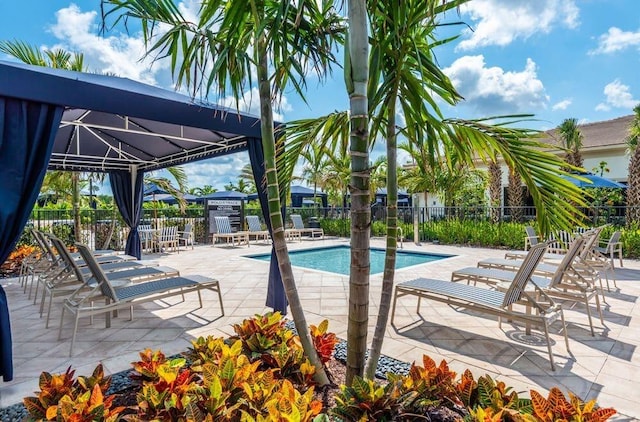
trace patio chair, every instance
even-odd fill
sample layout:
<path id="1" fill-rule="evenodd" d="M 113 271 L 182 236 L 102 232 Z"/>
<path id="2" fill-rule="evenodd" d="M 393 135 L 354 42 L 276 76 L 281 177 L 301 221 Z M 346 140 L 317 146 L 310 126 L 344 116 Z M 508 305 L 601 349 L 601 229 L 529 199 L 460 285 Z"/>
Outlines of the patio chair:
<path id="1" fill-rule="evenodd" d="M 154 238 L 154 250 L 156 249 L 162 252 L 165 247 L 168 251 L 171 249 L 176 252 L 179 252 L 179 246 L 177 226 L 171 226 L 167 227 L 163 227 L 158 234 Z"/>
<path id="2" fill-rule="evenodd" d="M 190 244 L 193 250 L 194 248 L 194 240 L 193 225 L 187 222 L 183 231 L 178 231 L 178 249 L 180 245 L 183 242 L 186 249 Z"/>
<path id="3" fill-rule="evenodd" d="M 533 227 L 531 226 L 526 226 L 525 228 L 526 236 L 524 242 L 524 251 L 528 251 L 530 247 L 535 245 L 539 243 L 540 240 Z"/>
<path id="4" fill-rule="evenodd" d="M 418 296 L 417 312 L 419 313 L 421 299 L 428 299 L 445 303 L 454 306 L 462 307 L 473 311 L 498 317 L 500 326 L 503 318 L 526 324 L 527 328 L 530 324 L 537 324 L 541 326 L 546 337 L 547 347 L 551 368 L 555 371 L 551 342 L 549 335 L 549 326 L 559 319 L 562 323 L 562 329 L 567 351 L 570 353 L 566 324 L 561 306 L 534 284 L 530 283 L 532 275 L 547 247 L 545 242 L 531 247 L 524 264 L 514 276 L 506 291 L 497 291 L 464 284 L 441 280 L 421 278 L 399 283 L 395 289 L 391 321 L 393 325 L 398 297 L 409 296 Z M 525 312 L 513 308 L 517 304 L 526 306 Z"/>
<path id="5" fill-rule="evenodd" d="M 217 293 L 221 310 L 221 315 L 224 316 L 224 311 L 220 287 L 217 280 L 198 275 L 188 276 L 179 276 L 133 284 L 119 286 L 107 277 L 95 260 L 89 249 L 84 244 L 76 244 L 92 273 L 92 279 L 96 280 L 96 285 L 89 290 L 80 288 L 73 292 L 71 296 L 65 299 L 60 320 L 58 339 L 61 339 L 65 313 L 67 311 L 75 315 L 75 319 L 70 347 L 70 357 L 72 353 L 77 334 L 79 318 L 83 316 L 92 316 L 98 314 L 106 314 L 105 327 L 109 328 L 111 324 L 111 312 L 123 308 L 130 308 L 130 319 L 132 319 L 134 305 L 178 295 L 184 295 L 190 292 L 197 292 L 201 309 L 203 305 L 201 294 L 201 289 L 208 289 Z M 103 305 L 96 304 L 100 300 L 105 300 Z"/>
<path id="6" fill-rule="evenodd" d="M 600 321 L 604 325 L 603 315 L 598 295 L 594 285 L 593 274 L 576 263 L 581 259 L 579 253 L 585 244 L 585 237 L 578 237 L 573 242 L 568 252 L 560 263 L 556 266 L 554 271 L 546 277 L 532 275 L 531 279 L 536 286 L 550 296 L 556 299 L 566 300 L 584 303 L 592 336 L 595 336 L 590 307 L 590 301 L 595 297 L 595 305 L 600 317 Z M 501 283 L 511 283 L 516 276 L 516 271 L 520 271 L 526 263 L 527 259 L 510 267 L 491 268 L 473 267 L 462 268 L 453 272 L 451 280 L 455 282 L 461 281 L 474 282 L 474 286 L 478 282 L 490 284 L 497 286 Z"/>
<path id="7" fill-rule="evenodd" d="M 322 228 L 315 228 L 305 227 L 301 216 L 296 214 L 291 214 L 290 216 L 293 226 L 293 230 L 298 232 L 301 236 L 306 234 L 310 236 L 311 238 L 315 238 L 317 233 L 321 239 L 324 239 L 324 232 Z"/>
<path id="8" fill-rule="evenodd" d="M 246 243 L 249 247 L 249 239 L 248 232 L 244 231 L 240 231 L 234 232 L 231 226 L 229 216 L 214 216 L 216 231 L 213 235 L 213 245 L 214 247 L 217 240 L 224 240 L 228 243 L 230 240 L 234 247 L 237 240 L 239 247 L 242 243 Z"/>
<path id="9" fill-rule="evenodd" d="M 614 263 L 616 253 L 620 262 L 620 267 L 623 267 L 622 252 L 622 242 L 620 241 L 621 235 L 621 231 L 614 231 L 607 243 L 596 245 L 594 249 L 599 253 L 605 256 L 609 256 L 611 263 L 611 267 L 614 268 Z"/>
<path id="10" fill-rule="evenodd" d="M 268 230 L 263 230 L 262 225 L 258 216 L 253 215 L 249 215 L 245 217 L 247 223 L 249 240 L 252 237 L 254 237 L 256 241 L 261 240 L 267 241 L 271 238 Z"/>
<path id="11" fill-rule="evenodd" d="M 153 242 L 153 237 L 154 231 L 151 225 L 138 225 L 138 231 L 140 238 L 143 251 L 147 251 L 148 252 L 152 250 Z"/>
<path id="12" fill-rule="evenodd" d="M 64 263 L 62 271 L 51 277 L 43 277 L 41 281 L 43 285 L 43 289 L 40 307 L 40 318 L 43 314 L 45 302 L 48 295 L 47 317 L 44 328 L 48 328 L 53 298 L 59 296 L 68 296 L 84 284 L 91 286 L 96 283 L 87 262 L 82 260 L 86 267 L 81 267 L 77 260 L 73 260 L 68 250 L 62 241 L 53 235 L 49 235 L 51 241 Z M 143 264 L 130 261 L 100 264 L 94 259 L 95 264 L 101 268 L 107 278 L 122 283 L 130 284 L 138 281 L 160 279 L 179 275 L 178 271 L 170 267 L 156 266 L 144 266 Z"/>

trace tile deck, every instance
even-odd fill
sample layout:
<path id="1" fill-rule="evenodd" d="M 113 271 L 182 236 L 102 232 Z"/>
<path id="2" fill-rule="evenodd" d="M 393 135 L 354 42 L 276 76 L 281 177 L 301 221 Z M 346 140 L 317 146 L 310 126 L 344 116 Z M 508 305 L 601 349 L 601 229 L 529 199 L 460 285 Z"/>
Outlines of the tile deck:
<path id="1" fill-rule="evenodd" d="M 487 373 L 528 394 L 529 389 L 546 392 L 555 385 L 571 391 L 585 399 L 596 399 L 601 406 L 616 408 L 620 414 L 611 420 L 640 420 L 640 390 L 636 387 L 640 376 L 640 308 L 637 304 L 640 293 L 640 261 L 625 259 L 625 267 L 616 269 L 618 291 L 605 292 L 604 325 L 595 317 L 596 337 L 591 337 L 585 312 L 581 305 L 565 306 L 572 354 L 568 354 L 558 330 L 552 331 L 553 347 L 557 370 L 551 372 L 543 337 L 534 331 L 527 337 L 523 329 L 504 323 L 501 330 L 495 319 L 439 303 L 423 301 L 420 314 L 416 313 L 416 297 L 399 298 L 394 326 L 388 325 L 382 353 L 403 361 L 420 361 L 424 353 L 438 361 L 445 358 L 458 374 L 469 367 L 476 377 Z M 71 365 L 76 369 L 76 374 L 87 374 L 101 361 L 109 374 L 131 368 L 129 363 L 138 359 L 138 352 L 146 348 L 162 349 L 165 354 L 179 353 L 187 348 L 191 340 L 202 335 L 226 336 L 233 333 L 232 325 L 250 316 L 268 311 L 265 305 L 268 263 L 243 257 L 248 254 L 270 252 L 269 244 L 253 242 L 249 248 L 202 245 L 176 253 L 146 255 L 142 257 L 178 269 L 181 274 L 197 274 L 217 278 L 221 284 L 226 316 L 221 316 L 217 294 L 203 291 L 204 308 L 198 309 L 197 295 L 189 294 L 184 302 L 173 298 L 136 306 L 132 322 L 125 309 L 113 320 L 111 329 L 104 329 L 104 321 L 95 316 L 93 325 L 81 320 L 73 356 L 69 357 L 71 318 L 66 319 L 62 340 L 58 340 L 59 308 L 55 306 L 51 326 L 46 330 L 34 304 L 27 299 L 16 279 L 4 279 L 0 281 L 8 296 L 14 345 L 14 381 L 0 384 L 0 408 L 14 404 L 37 389 L 38 376 L 42 371 L 61 372 Z M 315 324 L 326 318 L 331 331 L 346 339 L 347 323 L 348 277 L 335 274 L 294 267 L 294 274 L 308 323 Z M 403 249 L 457 255 L 447 259 L 396 271 L 396 283 L 422 276 L 449 280 L 452 271 L 465 266 L 474 266 L 480 259 L 504 256 L 503 250 L 424 244 L 419 246 L 406 242 Z M 370 340 L 377 313 L 382 274 L 371 276 L 370 297 Z M 347 239 L 328 238 L 290 242 L 290 250 L 349 243 Z M 372 246 L 384 247 L 383 239 L 372 239 Z"/>

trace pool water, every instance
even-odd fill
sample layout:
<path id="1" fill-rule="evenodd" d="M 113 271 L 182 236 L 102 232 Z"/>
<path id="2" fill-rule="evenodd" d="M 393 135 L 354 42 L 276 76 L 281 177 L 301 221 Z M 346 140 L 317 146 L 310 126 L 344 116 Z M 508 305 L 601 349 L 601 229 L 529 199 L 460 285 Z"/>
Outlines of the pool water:
<path id="1" fill-rule="evenodd" d="M 333 246 L 327 247 L 293 251 L 289 251 L 289 256 L 293 266 L 331 272 L 345 275 L 349 275 L 350 265 L 350 246 Z M 453 255 L 436 254 L 398 250 L 396 260 L 396 269 L 427 263 L 450 257 Z M 385 249 L 372 248 L 370 258 L 370 274 L 382 273 L 384 269 Z M 252 255 L 246 257 L 269 262 L 272 254 L 268 254 Z"/>

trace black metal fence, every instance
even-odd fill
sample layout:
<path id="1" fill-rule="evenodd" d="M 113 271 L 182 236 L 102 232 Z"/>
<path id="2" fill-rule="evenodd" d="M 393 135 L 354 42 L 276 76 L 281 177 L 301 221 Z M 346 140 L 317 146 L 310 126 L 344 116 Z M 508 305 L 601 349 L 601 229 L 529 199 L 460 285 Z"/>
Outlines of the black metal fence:
<path id="1" fill-rule="evenodd" d="M 79 241 L 97 249 L 107 248 L 123 250 L 128 232 L 128 228 L 117 211 L 102 209 L 80 209 L 80 233 L 76 233 L 72 209 L 59 210 L 39 209 L 33 211 L 27 226 L 54 233 L 68 244 Z M 536 211 L 534 207 L 504 208 L 478 207 L 399 207 L 398 212 L 399 223 L 414 224 L 414 212 L 418 225 L 449 219 L 479 221 L 512 221 L 527 222 L 535 219 Z M 204 208 L 190 207 L 183 216 L 174 208 L 152 209 L 144 209 L 141 224 L 149 224 L 156 228 L 168 226 L 178 226 L 180 231 L 188 223 L 192 224 L 195 241 L 199 243 L 210 243 L 210 236 L 205 225 Z M 319 208 L 315 207 L 287 208 L 287 215 L 300 214 L 306 223 L 313 225 L 320 220 L 327 231 L 340 236 L 348 236 L 350 230 L 349 209 L 340 207 Z M 626 207 L 606 206 L 608 207 L 594 207 L 581 210 L 586 217 L 585 225 L 595 226 L 608 223 L 620 226 L 624 225 Z M 387 214 L 387 208 L 376 204 L 371 210 L 374 225 L 384 224 Z M 246 208 L 245 215 L 261 215 L 260 208 Z"/>

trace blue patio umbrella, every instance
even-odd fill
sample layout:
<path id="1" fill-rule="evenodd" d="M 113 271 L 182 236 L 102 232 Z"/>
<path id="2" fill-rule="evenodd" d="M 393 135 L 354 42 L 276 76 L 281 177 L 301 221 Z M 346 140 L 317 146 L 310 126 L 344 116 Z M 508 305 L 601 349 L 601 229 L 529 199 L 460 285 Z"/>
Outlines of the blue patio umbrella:
<path id="1" fill-rule="evenodd" d="M 165 190 L 159 187 L 157 184 L 153 183 L 147 183 L 149 184 L 145 184 L 143 194 L 144 196 L 150 195 L 167 194 L 169 193 Z"/>
<path id="2" fill-rule="evenodd" d="M 590 173 L 575 173 L 575 175 L 588 180 L 589 181 L 580 180 L 575 178 L 571 176 L 561 176 L 566 180 L 576 185 L 581 188 L 614 188 L 625 189 L 627 186 L 618 182 Z"/>
<path id="3" fill-rule="evenodd" d="M 177 199 L 173 195 L 169 194 L 155 194 L 153 195 L 145 195 L 143 199 L 144 202 L 155 201 L 162 202 L 173 205 L 177 203 Z M 183 197 L 187 203 L 195 203 L 200 198 L 196 196 L 189 194 L 183 194 Z"/>

